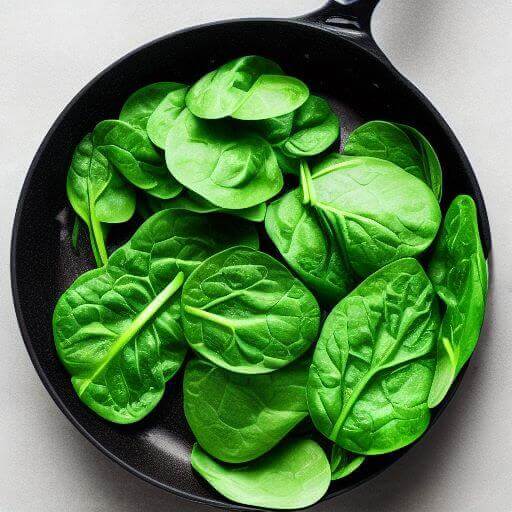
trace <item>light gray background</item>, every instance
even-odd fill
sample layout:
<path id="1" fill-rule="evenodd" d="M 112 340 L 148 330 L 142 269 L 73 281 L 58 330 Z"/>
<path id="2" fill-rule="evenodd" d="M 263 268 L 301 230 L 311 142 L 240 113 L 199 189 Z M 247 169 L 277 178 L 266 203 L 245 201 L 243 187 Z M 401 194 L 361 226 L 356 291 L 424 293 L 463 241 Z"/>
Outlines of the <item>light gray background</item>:
<path id="1" fill-rule="evenodd" d="M 61 110 L 80 88 L 110 63 L 137 46 L 169 32 L 203 22 L 231 17 L 300 15 L 321 6 L 323 0 L 90 0 L 86 2 L 55 0 L 0 0 L 0 135 L 1 174 L 0 203 L 1 299 L 0 328 L 0 512 L 25 512 L 37 510 L 48 512 L 127 512 L 200 511 L 209 509 L 177 498 L 136 479 L 103 456 L 72 427 L 46 393 L 31 364 L 20 337 L 12 306 L 8 268 L 10 233 L 16 202 L 27 168 L 41 140 Z M 425 440 L 386 473 L 349 494 L 315 508 L 319 511 L 440 512 L 484 511 L 505 512 L 512 510 L 512 335 L 512 252 L 511 237 L 512 163 L 512 116 L 510 92 L 512 88 L 512 2 L 508 0 L 383 0 L 375 13 L 373 26 L 376 39 L 394 64 L 432 100 L 461 140 L 478 175 L 487 203 L 494 239 L 492 290 L 482 339 L 459 393 Z"/>

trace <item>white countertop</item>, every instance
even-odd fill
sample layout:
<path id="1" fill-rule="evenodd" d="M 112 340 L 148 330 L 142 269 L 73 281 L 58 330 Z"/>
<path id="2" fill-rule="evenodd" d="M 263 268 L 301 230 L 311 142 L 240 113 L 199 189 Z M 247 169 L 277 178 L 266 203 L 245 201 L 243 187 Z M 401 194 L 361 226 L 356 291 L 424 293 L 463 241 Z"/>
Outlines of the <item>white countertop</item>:
<path id="1" fill-rule="evenodd" d="M 23 345 L 13 311 L 8 270 L 8 258 L 12 220 L 20 188 L 33 155 L 52 122 L 77 91 L 106 66 L 135 47 L 171 31 L 204 22 L 231 17 L 300 15 L 322 6 L 322 0 L 122 0 L 74 2 L 59 0 L 0 0 L 0 38 L 0 142 L 2 161 L 0 202 L 1 300 L 4 305 L 0 318 L 2 352 L 0 366 L 0 512 L 137 512 L 200 511 L 209 509 L 180 499 L 138 480 L 104 457 L 74 429 L 50 398 L 38 378 Z M 318 511 L 378 512 L 509 512 L 512 508 L 512 309 L 512 106 L 512 3 L 508 0 L 382 0 L 375 14 L 373 26 L 376 39 L 393 63 L 430 98 L 457 134 L 476 171 L 488 206 L 493 235 L 492 278 L 486 323 L 480 343 L 459 393 L 423 442 L 381 476 L 350 493 L 314 508 Z"/>

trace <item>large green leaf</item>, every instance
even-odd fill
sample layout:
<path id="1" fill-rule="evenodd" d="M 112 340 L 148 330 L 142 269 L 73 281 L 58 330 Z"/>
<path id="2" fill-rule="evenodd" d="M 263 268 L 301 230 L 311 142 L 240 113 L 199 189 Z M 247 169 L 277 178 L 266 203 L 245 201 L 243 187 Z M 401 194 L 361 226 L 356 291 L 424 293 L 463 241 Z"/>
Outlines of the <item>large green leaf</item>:
<path id="1" fill-rule="evenodd" d="M 280 263 L 269 255 L 246 247 L 234 247 L 212 256 L 197 268 L 186 282 L 182 297 L 183 321 L 186 338 L 193 349 L 216 365 L 238 373 L 258 374 L 271 372 L 285 366 L 305 353 L 316 339 L 320 321 L 320 309 L 311 292 Z"/>
<path id="2" fill-rule="evenodd" d="M 331 226 L 340 244 L 345 250 L 348 261 L 355 272 L 363 278 L 386 264 L 404 257 L 417 256 L 428 248 L 436 236 L 441 220 L 441 211 L 435 196 L 425 183 L 388 161 L 370 157 L 350 157 L 333 154 L 314 167 L 311 177 L 305 165 L 302 179 L 306 202 L 317 209 Z"/>
<path id="3" fill-rule="evenodd" d="M 408 258 L 391 263 L 368 278 L 338 304 L 328 316 L 316 347 L 308 381 L 308 402 L 312 419 L 317 429 L 330 439 L 349 451 L 365 455 L 375 455 L 396 450 L 416 440 L 427 428 L 430 417 L 427 401 L 434 370 L 432 354 L 440 324 L 437 300 L 432 285 L 421 266 L 415 259 Z"/>
<path id="4" fill-rule="evenodd" d="M 188 363 L 184 378 L 184 407 L 187 420 L 201 447 L 214 457 L 224 462 L 239 463 L 250 461 L 269 451 L 301 421 L 309 415 L 306 399 L 306 385 L 310 362 L 310 358 L 301 358 L 300 360 L 272 373 L 264 375 L 242 375 L 225 370 L 205 360 L 193 359 Z"/>
<path id="5" fill-rule="evenodd" d="M 337 303 L 342 298 L 355 286 L 355 279 L 352 271 L 345 261 L 345 257 L 334 235 L 330 226 L 314 207 L 303 204 L 303 192 L 298 189 L 285 195 L 269 205 L 265 221 L 266 230 L 283 257 L 300 278 L 318 297 L 321 302 L 330 305 Z"/>
<path id="6" fill-rule="evenodd" d="M 429 141 L 417 130 L 409 126 L 383 121 L 370 121 L 353 131 L 347 140 L 344 151 L 345 155 L 362 156 L 369 156 L 384 159 L 392 162 L 423 181 L 433 190 L 435 196 L 440 200 L 442 193 L 442 172 L 439 160 Z"/>
<path id="7" fill-rule="evenodd" d="M 180 367 L 187 349 L 180 318 L 179 290 L 184 278 L 205 258 L 229 246 L 244 243 L 257 247 L 257 236 L 251 224 L 232 219 L 233 230 L 225 230 L 225 218 L 200 216 L 189 212 L 168 210 L 156 214 L 143 224 L 128 243 L 113 253 L 105 267 L 84 274 L 61 296 L 54 311 L 53 322 L 54 339 L 59 357 L 72 376 L 72 384 L 81 400 L 103 418 L 118 423 L 131 423 L 139 420 L 151 411 L 161 399 L 166 381 L 170 379 Z"/>
<path id="8" fill-rule="evenodd" d="M 120 223 L 128 221 L 133 215 L 135 210 L 135 192 L 124 180 L 111 165 L 106 158 L 93 144 L 91 135 L 87 134 L 82 140 L 75 150 L 67 177 L 66 185 L 67 195 L 74 210 L 86 224 L 88 228 L 93 252 L 98 266 L 103 266 L 108 258 L 102 223 Z"/>
<path id="9" fill-rule="evenodd" d="M 243 120 L 256 120 L 277 117 L 293 111 L 302 105 L 308 99 L 309 91 L 306 85 L 298 79 L 290 77 L 284 75 L 281 68 L 274 62 L 259 56 L 247 56 L 230 61 L 214 71 L 210 72 L 193 85 L 188 94 L 186 100 L 187 106 L 194 115 L 206 119 L 218 119 L 230 116 Z"/>
<path id="10" fill-rule="evenodd" d="M 252 462 L 242 465 L 228 465 L 217 462 L 195 445 L 192 452 L 191 461 L 193 468 L 221 494 L 231 500 L 240 504 L 277 509 L 287 509 L 294 510 L 310 506 L 320 500 L 327 491 L 331 480 L 331 474 L 328 460 L 321 447 L 315 441 L 303 439 L 295 439 L 283 442 L 267 454 Z"/>
<path id="11" fill-rule="evenodd" d="M 234 127 L 227 121 L 207 121 L 197 118 L 188 110 L 184 110 L 180 115 L 169 132 L 166 145 L 166 162 L 171 173 L 180 183 L 217 206 L 229 209 L 241 209 L 253 207 L 275 196 L 283 187 L 283 178 L 271 146 L 259 136 Z"/>
<path id="12" fill-rule="evenodd" d="M 456 197 L 448 209 L 429 267 L 428 272 L 437 293 L 446 305 L 446 312 L 443 320 L 438 342 L 437 363 L 434 379 L 428 402 L 430 407 L 435 407 L 442 401 L 454 380 L 475 349 L 483 322 L 488 282 L 488 272 L 479 235 L 476 206 L 472 198 L 464 194 Z"/>

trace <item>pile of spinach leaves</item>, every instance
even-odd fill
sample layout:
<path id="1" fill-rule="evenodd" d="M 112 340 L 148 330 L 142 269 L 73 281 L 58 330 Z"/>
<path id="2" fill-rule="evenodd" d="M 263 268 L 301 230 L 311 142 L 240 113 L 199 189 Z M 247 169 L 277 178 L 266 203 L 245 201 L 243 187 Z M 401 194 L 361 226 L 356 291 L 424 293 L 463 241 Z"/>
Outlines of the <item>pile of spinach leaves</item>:
<path id="1" fill-rule="evenodd" d="M 343 152 L 329 152 L 340 138 L 340 121 L 326 99 L 311 93 L 304 81 L 288 76 L 278 64 L 259 56 L 246 56 L 226 63 L 193 83 L 157 82 L 135 91 L 123 105 L 118 119 L 99 121 L 75 148 L 67 178 L 67 195 L 77 218 L 70 242 L 75 246 L 83 223 L 97 268 L 83 274 L 61 296 L 54 310 L 53 327 L 56 349 L 79 399 L 104 420 L 122 424 L 138 422 L 159 405 L 169 379 L 182 378 L 186 421 L 198 441 L 191 453 L 191 466 L 220 493 L 238 503 L 275 509 L 294 509 L 312 505 L 326 493 L 331 482 L 364 470 L 367 459 L 397 450 L 417 440 L 428 427 L 432 408 L 440 404 L 475 348 L 484 317 L 488 278 L 480 237 L 475 203 L 470 196 L 456 196 L 442 216 L 442 165 L 427 138 L 413 127 L 388 121 L 370 121 L 349 134 Z M 143 221 L 126 243 L 110 254 L 109 233 L 135 216 Z"/>

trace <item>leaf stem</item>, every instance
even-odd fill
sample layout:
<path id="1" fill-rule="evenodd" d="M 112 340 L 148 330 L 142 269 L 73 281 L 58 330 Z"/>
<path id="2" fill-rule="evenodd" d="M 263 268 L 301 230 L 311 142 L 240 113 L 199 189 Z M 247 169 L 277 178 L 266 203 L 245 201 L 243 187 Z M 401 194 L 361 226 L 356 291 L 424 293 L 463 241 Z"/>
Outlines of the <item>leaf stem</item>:
<path id="1" fill-rule="evenodd" d="M 87 388 L 105 369 L 114 357 L 121 351 L 123 347 L 133 339 L 157 313 L 162 306 L 178 291 L 183 284 L 184 280 L 184 272 L 179 272 L 173 280 L 145 307 L 133 321 L 129 327 L 117 338 L 108 351 L 103 361 L 93 373 L 93 374 L 86 379 L 80 387 L 77 395 L 81 396 Z"/>

